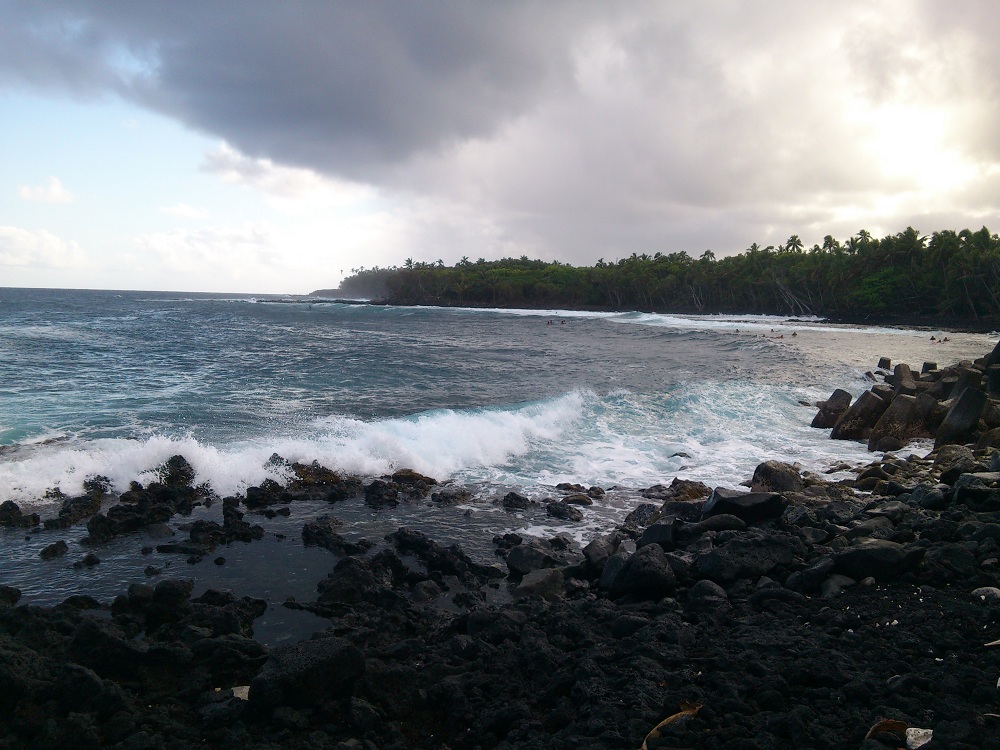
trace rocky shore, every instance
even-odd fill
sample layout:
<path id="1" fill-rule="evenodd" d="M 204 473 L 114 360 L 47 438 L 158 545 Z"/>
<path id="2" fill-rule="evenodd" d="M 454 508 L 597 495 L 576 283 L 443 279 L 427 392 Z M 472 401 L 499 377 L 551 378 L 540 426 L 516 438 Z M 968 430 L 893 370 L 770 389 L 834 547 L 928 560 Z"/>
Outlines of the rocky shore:
<path id="1" fill-rule="evenodd" d="M 293 480 L 250 488 L 244 497 L 214 499 L 179 455 L 161 467 L 159 480 L 111 497 L 107 483 L 95 476 L 81 497 L 62 497 L 59 514 L 45 520 L 6 501 L 0 507 L 0 525 L 81 533 L 95 565 L 103 546 L 210 504 L 220 515 L 187 524 L 187 539 L 160 545 L 191 560 L 216 555 L 233 543 L 253 544 L 264 532 L 246 514 L 283 515 L 303 499 L 329 503 L 330 513 L 302 526 L 303 542 L 330 550 L 330 571 L 311 600 L 285 603 L 328 619 L 329 627 L 298 643 L 269 648 L 252 638 L 265 601 L 212 589 L 194 598 L 192 582 L 150 573 L 149 584 L 133 584 L 110 603 L 77 595 L 52 608 L 20 603 L 17 589 L 0 586 L 0 748 L 328 748 L 347 749 L 602 748 L 1000 748 L 1000 454 L 994 417 L 998 350 L 985 358 L 944 368 L 883 367 L 872 390 L 853 404 L 836 394 L 819 406 L 818 424 L 887 452 L 867 466 L 838 466 L 822 477 L 776 461 L 761 463 L 741 493 L 678 479 L 640 491 L 644 500 L 617 529 L 581 547 L 565 536 L 543 539 L 508 534 L 495 538 L 496 561 L 488 565 L 407 527 L 377 539 L 356 539 L 336 517 L 339 503 L 365 503 L 375 512 L 405 502 L 466 503 L 468 491 L 407 470 L 374 480 L 347 477 L 318 465 L 284 464 Z M 546 513 L 571 524 L 603 489 L 562 484 L 544 504 Z M 533 501 L 512 493 L 497 503 L 514 514 Z M 935 437 L 938 446 L 910 453 L 904 446 L 913 437 Z M 64 556 L 66 543 L 47 546 L 44 555 Z M 865 420 L 854 419 L 866 401 Z"/>

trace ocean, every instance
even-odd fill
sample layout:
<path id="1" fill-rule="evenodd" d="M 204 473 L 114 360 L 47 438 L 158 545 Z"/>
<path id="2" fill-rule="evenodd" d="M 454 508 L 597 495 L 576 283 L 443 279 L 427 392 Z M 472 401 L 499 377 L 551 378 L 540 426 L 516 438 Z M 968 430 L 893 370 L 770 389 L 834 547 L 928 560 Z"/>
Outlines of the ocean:
<path id="1" fill-rule="evenodd" d="M 915 366 L 985 356 L 997 336 L 826 324 L 821 320 L 755 316 L 707 316 L 349 305 L 310 298 L 137 292 L 0 289 L 0 498 L 51 515 L 59 502 L 45 497 L 48 489 L 78 494 L 88 476 L 107 476 L 117 491 L 150 479 L 157 465 L 181 453 L 219 497 L 236 494 L 267 479 L 287 479 L 267 460 L 274 454 L 372 478 L 405 467 L 471 488 L 475 499 L 454 509 L 422 503 L 376 512 L 359 502 L 321 508 L 301 507 L 287 519 L 259 520 L 269 532 L 262 542 L 225 548 L 226 565 L 171 563 L 204 586 L 222 586 L 275 601 L 288 593 L 307 598 L 331 566 L 331 553 L 301 546 L 302 520 L 327 512 L 346 521 L 349 533 L 375 538 L 406 523 L 489 560 L 493 534 L 569 534 L 582 542 L 615 525 L 643 499 L 638 490 L 678 477 L 738 488 L 766 458 L 796 463 L 820 473 L 841 462 L 857 464 L 873 459 L 862 444 L 829 440 L 828 431 L 809 428 L 816 402 L 840 387 L 859 395 L 881 355 Z M 80 572 L 69 565 L 84 553 L 75 543 L 85 532 L 82 526 L 59 532 L 1 532 L 0 582 L 21 587 L 27 599 L 46 603 L 79 591 L 110 596 L 143 579 L 150 558 L 125 539 L 96 551 L 103 564 Z M 555 521 L 540 511 L 508 514 L 495 501 L 511 490 L 542 500 L 562 481 L 610 490 L 578 523 Z M 68 557 L 41 564 L 36 551 L 57 537 L 73 545 Z M 190 519 L 174 518 L 178 531 Z"/>

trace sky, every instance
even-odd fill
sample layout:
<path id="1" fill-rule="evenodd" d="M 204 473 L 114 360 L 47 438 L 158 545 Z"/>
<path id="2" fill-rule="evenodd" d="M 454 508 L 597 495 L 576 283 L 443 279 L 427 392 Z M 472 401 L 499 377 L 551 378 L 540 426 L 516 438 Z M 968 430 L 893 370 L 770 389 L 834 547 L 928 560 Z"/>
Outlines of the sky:
<path id="1" fill-rule="evenodd" d="M 1000 4 L 982 0 L 788 0 L 657 2 L 435 0 L 138 3 L 125 0 L 0 0 L 0 286 L 168 290 L 295 294 L 334 287 L 350 269 L 427 261 L 529 256 L 580 265 L 645 253 L 712 250 L 719 257 L 799 236 L 808 248 L 828 234 L 842 241 L 864 229 L 879 237 L 913 226 L 920 232 L 1000 227 Z"/>

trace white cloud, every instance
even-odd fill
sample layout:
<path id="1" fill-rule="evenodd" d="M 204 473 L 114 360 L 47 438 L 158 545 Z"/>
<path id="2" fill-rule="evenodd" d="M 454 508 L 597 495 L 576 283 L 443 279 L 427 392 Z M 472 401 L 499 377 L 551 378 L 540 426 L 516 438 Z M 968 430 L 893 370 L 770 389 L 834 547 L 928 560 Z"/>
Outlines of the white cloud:
<path id="1" fill-rule="evenodd" d="M 44 230 L 30 231 L 11 226 L 0 226 L 0 265 L 25 267 L 60 268 L 79 268 L 85 265 L 85 255 L 75 242 L 68 242 Z"/>
<path id="2" fill-rule="evenodd" d="M 334 188 L 341 188 L 346 194 L 353 190 L 355 199 L 367 196 L 369 189 L 357 184 L 325 177 L 310 169 L 283 166 L 265 158 L 252 158 L 224 143 L 216 148 L 206 153 L 202 168 L 204 172 L 215 175 L 227 183 L 250 186 L 276 197 L 289 199 L 302 197 L 321 192 L 329 192 Z"/>
<path id="3" fill-rule="evenodd" d="M 208 210 L 203 208 L 195 207 L 182 203 L 178 203 L 171 206 L 163 206 L 159 208 L 160 212 L 175 218 L 190 219 L 200 219 L 207 218 L 209 214 Z"/>
<path id="4" fill-rule="evenodd" d="M 66 188 L 58 177 L 50 176 L 47 184 L 36 186 L 29 186 L 23 185 L 19 187 L 19 194 L 24 200 L 52 204 L 63 204 L 72 203 L 75 199 L 75 195 Z"/>
<path id="5" fill-rule="evenodd" d="M 134 244 L 137 251 L 136 260 L 140 266 L 152 266 L 175 272 L 200 275 L 222 271 L 225 275 L 245 278 L 260 274 L 262 270 L 275 262 L 273 227 L 268 224 L 259 222 L 240 227 L 215 226 L 192 231 L 181 229 L 143 235 L 136 238 Z"/>

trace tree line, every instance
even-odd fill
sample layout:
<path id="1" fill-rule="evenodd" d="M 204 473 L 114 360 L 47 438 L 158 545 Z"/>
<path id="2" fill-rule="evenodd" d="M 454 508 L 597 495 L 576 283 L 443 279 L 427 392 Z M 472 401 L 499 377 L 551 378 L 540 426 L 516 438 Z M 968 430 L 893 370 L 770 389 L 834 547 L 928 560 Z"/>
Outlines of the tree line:
<path id="1" fill-rule="evenodd" d="M 863 230 L 842 242 L 829 235 L 808 250 L 796 234 L 779 246 L 753 244 L 740 254 L 717 259 L 710 250 L 695 258 L 685 252 L 640 254 L 587 267 L 522 258 L 470 261 L 466 256 L 453 266 L 407 259 L 402 267 L 354 269 L 340 286 L 340 294 L 368 297 L 393 304 L 546 308 L 574 308 L 693 313 L 750 313 L 883 318 L 913 316 L 979 321 L 1000 320 L 1000 238 L 984 227 L 977 232 L 945 230 L 926 236 L 912 228 L 880 239 Z"/>

